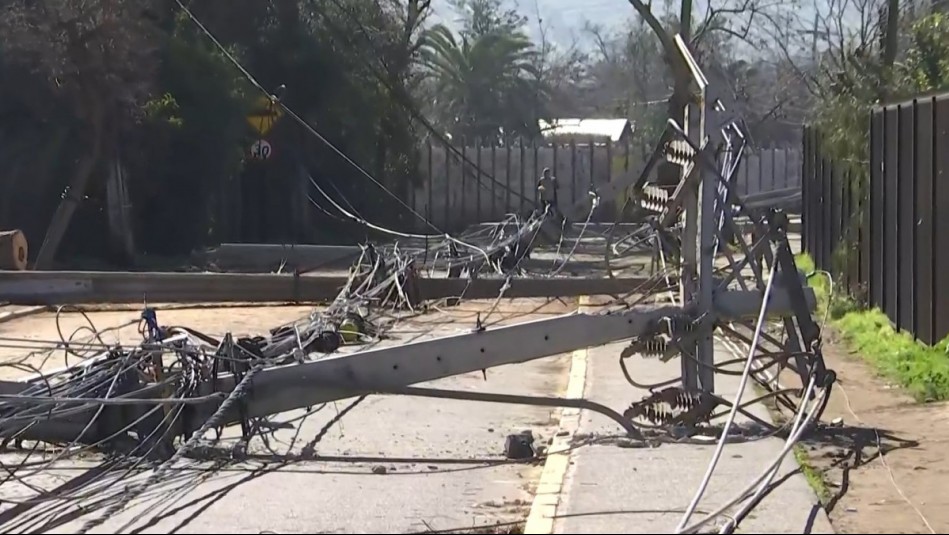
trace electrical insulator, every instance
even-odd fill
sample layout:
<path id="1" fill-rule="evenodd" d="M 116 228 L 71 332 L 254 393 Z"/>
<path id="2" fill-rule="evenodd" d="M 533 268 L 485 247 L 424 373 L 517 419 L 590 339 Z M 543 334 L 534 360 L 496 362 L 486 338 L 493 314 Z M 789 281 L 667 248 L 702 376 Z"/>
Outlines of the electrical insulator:
<path id="1" fill-rule="evenodd" d="M 665 361 L 679 353 L 675 347 L 671 345 L 668 337 L 661 335 L 652 335 L 638 338 L 630 343 L 631 344 L 622 350 L 621 357 L 625 359 L 637 355 L 644 358 L 658 358 Z"/>
<path id="2" fill-rule="evenodd" d="M 706 419 L 718 404 L 714 399 L 708 397 L 700 392 L 689 392 L 677 387 L 670 387 L 654 393 L 631 405 L 624 414 L 628 419 L 642 418 L 656 425 L 672 424 L 674 420 L 689 420 L 693 423 Z"/>

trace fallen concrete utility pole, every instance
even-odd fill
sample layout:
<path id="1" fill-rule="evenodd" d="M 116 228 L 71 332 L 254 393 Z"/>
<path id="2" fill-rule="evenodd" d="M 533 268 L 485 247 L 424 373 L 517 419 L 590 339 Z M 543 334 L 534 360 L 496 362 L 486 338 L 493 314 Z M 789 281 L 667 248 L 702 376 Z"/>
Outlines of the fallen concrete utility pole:
<path id="1" fill-rule="evenodd" d="M 282 244 L 224 243 L 216 247 L 205 251 L 195 252 L 194 257 L 204 262 L 211 263 L 221 268 L 269 269 L 274 266 L 282 265 L 288 269 L 299 268 L 303 270 L 315 268 L 340 267 L 347 270 L 361 254 L 362 248 L 358 246 L 339 245 Z"/>
<path id="2" fill-rule="evenodd" d="M 332 276 L 276 274 L 161 273 L 63 271 L 59 272 L 0 272 L 0 300 L 20 305 L 37 305 L 118 303 L 225 302 L 317 302 L 335 298 L 349 278 L 341 276 Z M 612 295 L 625 294 L 647 282 L 646 278 L 594 279 L 563 278 L 512 279 L 503 297 L 514 298 L 551 297 L 570 297 L 582 295 Z M 416 281 L 420 300 L 460 297 L 468 299 L 496 298 L 506 281 L 501 279 L 476 279 L 421 278 Z"/>
<path id="3" fill-rule="evenodd" d="M 600 346 L 614 341 L 639 338 L 674 324 L 675 336 L 689 337 L 689 330 L 682 320 L 689 315 L 680 306 L 644 307 L 634 310 L 617 310 L 595 314 L 579 313 L 482 330 L 474 327 L 471 332 L 405 344 L 327 357 L 311 362 L 264 369 L 253 379 L 251 393 L 242 409 L 229 411 L 218 424 L 223 425 L 239 422 L 243 418 L 270 415 L 363 394 L 398 392 L 406 387 L 451 376 L 563 354 L 580 348 Z M 0 428 L 0 436 L 53 441 L 99 441 L 113 429 L 105 422 L 94 430 L 89 423 L 99 416 L 96 405 L 81 397 L 69 400 L 46 397 L 24 397 L 20 394 L 44 380 L 42 375 L 19 381 L 0 381 L 0 403 L 44 404 L 72 402 L 81 406 L 67 416 L 44 419 L 33 417 L 9 417 Z M 740 320 L 754 317 L 762 305 L 762 295 L 756 291 L 723 291 L 716 296 L 719 320 Z M 228 373 L 205 385 L 204 398 L 189 400 L 190 422 L 201 422 L 207 419 L 226 394 L 230 394 L 240 380 Z M 131 394 L 113 398 L 109 403 L 135 405 L 125 410 L 134 411 L 133 420 L 160 404 L 161 385 L 152 384 Z M 776 315 L 786 314 L 793 306 L 788 288 L 778 287 L 769 300 L 769 311 Z M 107 355 L 84 361 L 81 366 L 90 367 L 112 356 Z M 415 391 L 402 394 L 438 397 L 439 391 Z M 813 291 L 804 291 L 809 309 L 813 309 L 815 302 Z M 486 397 L 480 401 L 510 402 L 501 396 L 495 401 Z"/>

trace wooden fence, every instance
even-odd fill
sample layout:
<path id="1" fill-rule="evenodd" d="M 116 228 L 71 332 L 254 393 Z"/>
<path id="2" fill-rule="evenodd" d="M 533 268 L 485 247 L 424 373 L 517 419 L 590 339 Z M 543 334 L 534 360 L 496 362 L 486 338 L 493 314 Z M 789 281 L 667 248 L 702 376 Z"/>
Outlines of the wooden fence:
<path id="1" fill-rule="evenodd" d="M 421 165 L 422 187 L 412 192 L 408 201 L 413 207 L 440 228 L 456 229 L 483 222 L 501 220 L 507 213 L 529 211 L 534 206 L 536 183 L 544 168 L 550 168 L 560 183 L 559 202 L 565 208 L 588 193 L 591 183 L 596 186 L 608 183 L 616 177 L 639 167 L 642 156 L 626 144 L 574 144 L 532 146 L 521 144 L 505 147 L 458 147 L 459 156 L 443 146 L 429 145 L 423 148 Z M 775 148 L 746 151 L 737 180 L 739 193 L 754 193 L 801 186 L 801 154 L 799 149 Z M 603 218 L 613 220 L 614 210 L 602 209 Z"/>

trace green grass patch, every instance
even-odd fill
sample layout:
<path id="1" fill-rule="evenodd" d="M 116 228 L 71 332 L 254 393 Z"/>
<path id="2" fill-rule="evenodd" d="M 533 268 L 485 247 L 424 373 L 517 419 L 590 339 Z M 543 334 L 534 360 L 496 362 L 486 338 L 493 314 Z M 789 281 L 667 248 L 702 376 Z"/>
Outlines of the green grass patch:
<path id="1" fill-rule="evenodd" d="M 842 292 L 836 291 L 831 295 L 831 283 L 825 275 L 816 273 L 807 280 L 816 293 L 818 305 L 818 322 L 827 316 L 830 323 L 840 334 L 850 349 L 873 365 L 884 376 L 897 383 L 908 391 L 920 402 L 940 401 L 949 399 L 949 357 L 947 350 L 949 339 L 944 340 L 935 346 L 928 346 L 914 340 L 910 334 L 896 331 L 886 315 L 878 309 L 861 309 Z M 806 274 L 814 274 L 814 262 L 806 255 L 798 255 L 796 264 Z"/>
<path id="2" fill-rule="evenodd" d="M 804 446 L 796 445 L 793 449 L 794 456 L 796 461 L 800 467 L 801 472 L 817 496 L 821 504 L 826 506 L 829 502 L 832 495 L 825 481 L 823 472 L 817 469 L 812 466 Z"/>

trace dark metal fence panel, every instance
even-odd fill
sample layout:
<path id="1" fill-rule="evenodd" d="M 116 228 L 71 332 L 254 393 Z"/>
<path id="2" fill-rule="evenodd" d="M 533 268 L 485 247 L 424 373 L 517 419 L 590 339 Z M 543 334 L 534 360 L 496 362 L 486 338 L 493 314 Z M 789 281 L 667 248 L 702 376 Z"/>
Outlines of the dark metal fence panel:
<path id="1" fill-rule="evenodd" d="M 914 298 L 915 270 L 915 247 L 914 240 L 916 223 L 914 186 L 916 181 L 915 176 L 915 107 L 914 102 L 898 106 L 899 121 L 898 150 L 897 219 L 898 252 L 897 281 L 898 293 L 897 328 L 911 333 L 916 332 L 916 324 Z"/>
<path id="2" fill-rule="evenodd" d="M 848 167 L 837 167 L 834 186 L 836 198 L 834 203 L 839 212 L 835 215 L 834 224 L 836 228 L 835 244 L 843 244 L 849 236 L 849 231 L 847 228 L 850 218 L 850 206 L 848 200 L 850 174 Z M 836 267 L 840 270 L 842 275 L 843 291 L 849 291 L 851 282 L 850 279 L 849 263 L 841 260 L 847 260 L 851 256 L 849 250 L 846 249 L 844 259 L 835 253 L 834 260 Z"/>
<path id="3" fill-rule="evenodd" d="M 898 168 L 898 110 L 895 106 L 884 111 L 884 165 L 883 169 L 884 191 L 884 252 L 884 267 L 883 310 L 894 324 L 898 324 L 898 183 L 899 179 Z"/>
<path id="4" fill-rule="evenodd" d="M 870 265 L 871 252 L 870 241 L 870 226 L 869 193 L 870 189 L 869 178 L 865 177 L 863 182 L 853 192 L 859 216 L 855 223 L 859 227 L 857 233 L 859 252 L 859 264 L 857 270 L 857 294 L 863 299 L 867 299 L 869 295 Z"/>
<path id="5" fill-rule="evenodd" d="M 915 194 L 917 218 L 915 242 L 915 296 L 916 334 L 919 339 L 928 344 L 934 343 L 933 284 L 933 274 L 934 227 L 933 185 L 934 129 L 934 103 L 932 98 L 917 100 L 915 124 Z"/>
<path id="6" fill-rule="evenodd" d="M 830 233 L 830 239 L 825 246 L 823 263 L 826 269 L 834 270 L 839 268 L 835 261 L 835 251 L 840 241 L 841 199 L 840 193 L 842 180 L 841 169 L 829 157 L 824 159 L 826 163 L 825 172 L 827 194 L 826 198 L 827 214 L 827 223 Z"/>
<path id="7" fill-rule="evenodd" d="M 934 206 L 940 208 L 934 211 L 934 276 L 933 287 L 935 326 L 935 338 L 941 339 L 949 333 L 949 271 L 949 212 L 946 208 L 949 204 L 949 98 L 939 97 L 935 103 L 934 146 L 935 165 L 934 172 Z"/>
<path id="8" fill-rule="evenodd" d="M 882 113 L 873 113 L 871 118 L 870 147 L 870 198 L 869 203 L 870 225 L 869 240 L 870 254 L 869 304 L 874 307 L 884 307 L 884 274 L 885 244 L 883 228 L 884 196 L 883 165 L 884 117 Z"/>
<path id="9" fill-rule="evenodd" d="M 802 251 L 807 251 L 811 238 L 811 219 L 808 215 L 810 212 L 810 192 L 812 188 L 810 181 L 806 178 L 811 176 L 811 167 L 810 163 L 814 152 L 811 141 L 812 137 L 812 129 L 804 127 L 802 134 L 802 145 L 801 174 L 804 179 L 801 184 L 802 190 L 802 226 L 801 245 Z"/>
<path id="10" fill-rule="evenodd" d="M 821 157 L 821 143 L 816 129 L 806 126 L 803 133 L 802 198 L 802 225 L 804 236 L 802 236 L 802 249 L 811 255 L 816 267 L 820 268 L 820 251 L 826 238 L 823 233 L 821 223 L 823 212 L 821 200 L 823 193 L 823 183 L 820 165 Z"/>
<path id="11" fill-rule="evenodd" d="M 845 276 L 845 284 L 851 294 L 857 293 L 860 284 L 860 275 L 859 271 L 860 261 L 860 249 L 858 232 L 859 227 L 857 218 L 860 212 L 858 208 L 859 200 L 856 195 L 858 190 L 854 173 L 850 167 L 845 170 L 847 174 L 843 184 L 843 208 L 844 217 L 841 223 L 845 233 L 844 238 L 850 243 L 849 252 L 846 257 Z"/>
<path id="12" fill-rule="evenodd" d="M 949 210 L 938 209 L 949 205 L 949 99 L 948 95 L 928 97 L 875 109 L 869 117 L 869 168 L 860 170 L 834 162 L 823 151 L 821 135 L 809 127 L 804 132 L 802 173 L 803 247 L 812 255 L 818 268 L 834 272 L 838 279 L 852 294 L 866 297 L 868 304 L 881 309 L 898 329 L 911 333 L 921 342 L 933 344 L 949 335 L 949 243 Z M 837 262 L 840 244 L 849 248 L 845 263 Z"/>
<path id="13" fill-rule="evenodd" d="M 827 237 L 821 244 L 818 265 L 823 269 L 828 271 L 833 269 L 831 258 L 835 242 L 830 223 L 832 220 L 832 207 L 831 200 L 832 182 L 833 173 L 832 175 L 833 162 L 827 157 L 822 155 L 820 162 L 821 184 L 822 193 L 821 198 L 821 228 L 828 232 Z"/>

